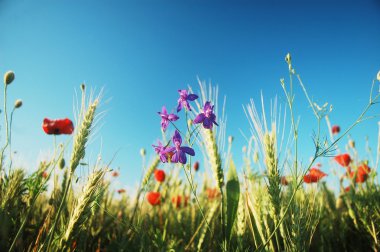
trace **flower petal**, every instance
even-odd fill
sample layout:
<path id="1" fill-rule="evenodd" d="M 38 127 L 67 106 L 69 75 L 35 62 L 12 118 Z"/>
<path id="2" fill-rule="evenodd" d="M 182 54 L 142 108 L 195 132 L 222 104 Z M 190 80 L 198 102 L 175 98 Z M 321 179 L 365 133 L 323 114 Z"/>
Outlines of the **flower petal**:
<path id="1" fill-rule="evenodd" d="M 203 122 L 203 124 L 204 128 L 209 129 L 211 129 L 213 124 L 212 125 L 212 121 L 208 118 L 206 117 Z"/>
<path id="2" fill-rule="evenodd" d="M 179 159 L 179 156 L 177 151 L 172 157 L 171 160 L 172 163 L 178 163 Z"/>
<path id="3" fill-rule="evenodd" d="M 175 144 L 176 147 L 178 145 L 179 147 L 182 143 L 182 139 L 180 134 L 176 129 L 172 139 L 174 144 Z"/>
<path id="4" fill-rule="evenodd" d="M 184 146 L 180 148 L 181 150 L 182 151 L 192 156 L 196 155 L 195 154 L 194 148 L 193 150 L 192 148 L 185 146 Z"/>
<path id="5" fill-rule="evenodd" d="M 188 95 L 187 96 L 187 100 L 193 101 L 198 98 L 198 96 L 194 94 L 190 94 Z"/>
<path id="6" fill-rule="evenodd" d="M 203 121 L 205 117 L 204 113 L 200 113 L 200 115 L 199 113 L 193 121 L 196 125 L 197 124 L 203 122 Z"/>
<path id="7" fill-rule="evenodd" d="M 165 119 L 162 119 L 161 124 L 161 126 L 164 132 L 165 132 L 169 124 L 169 121 Z"/>
<path id="8" fill-rule="evenodd" d="M 183 164 L 186 164 L 187 160 L 187 158 L 185 152 L 181 151 L 179 153 L 179 162 Z"/>
<path id="9" fill-rule="evenodd" d="M 169 114 L 168 116 L 168 120 L 173 121 L 175 121 L 179 119 L 179 117 L 177 115 L 173 114 Z"/>
<path id="10" fill-rule="evenodd" d="M 182 103 L 182 99 L 179 99 L 178 101 L 177 112 L 181 111 L 181 110 L 183 107 Z"/>
<path id="11" fill-rule="evenodd" d="M 162 114 L 167 115 L 167 111 L 165 106 L 163 106 L 162 109 Z"/>

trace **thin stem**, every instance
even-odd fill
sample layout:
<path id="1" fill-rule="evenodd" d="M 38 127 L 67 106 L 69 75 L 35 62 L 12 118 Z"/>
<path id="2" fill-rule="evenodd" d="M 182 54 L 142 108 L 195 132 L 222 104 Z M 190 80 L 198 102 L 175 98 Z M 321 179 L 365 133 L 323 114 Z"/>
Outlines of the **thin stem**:
<path id="1" fill-rule="evenodd" d="M 73 171 L 70 171 L 69 178 L 65 187 L 65 190 L 59 207 L 55 217 L 53 225 L 50 232 L 48 241 L 46 249 L 46 251 L 50 251 L 49 249 L 51 245 L 54 235 L 56 227 L 56 225 L 60 216 L 60 214 L 62 210 L 70 187 L 73 176 Z"/>
<path id="2" fill-rule="evenodd" d="M 7 147 L 9 143 L 9 127 L 8 122 L 7 105 L 7 84 L 5 84 L 4 87 L 4 104 L 3 102 L 4 109 L 5 129 L 6 127 L 6 142 L 3 148 L 2 149 L 0 157 L 0 172 L 3 167 L 3 160 L 4 152 Z"/>
<path id="3" fill-rule="evenodd" d="M 186 175 L 186 177 L 190 185 L 191 190 L 196 200 L 197 205 L 199 209 L 203 219 L 204 219 L 208 229 L 212 235 L 213 233 L 210 227 L 208 222 L 207 221 L 201 206 L 199 202 L 198 198 L 196 194 L 196 192 L 194 188 L 193 184 L 190 179 L 187 172 L 185 167 L 183 167 Z"/>

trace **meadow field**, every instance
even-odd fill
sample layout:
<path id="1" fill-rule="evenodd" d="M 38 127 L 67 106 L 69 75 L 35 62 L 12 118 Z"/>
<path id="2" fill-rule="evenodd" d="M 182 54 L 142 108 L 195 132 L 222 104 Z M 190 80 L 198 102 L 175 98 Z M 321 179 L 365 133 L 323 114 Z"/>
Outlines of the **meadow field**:
<path id="1" fill-rule="evenodd" d="M 90 92 L 91 88 L 81 84 L 78 114 L 73 118 L 41 118 L 42 130 L 51 137 L 54 147 L 48 160 L 40 162 L 31 172 L 14 165 L 15 156 L 12 149 L 12 126 L 14 114 L 23 109 L 23 100 L 7 101 L 14 85 L 18 85 L 14 71 L 4 73 L 4 106 L 0 114 L 4 119 L 1 125 L 0 180 L 0 251 L 236 251 L 380 251 L 380 189 L 378 171 L 380 153 L 380 125 L 377 112 L 380 95 L 380 73 L 374 73 L 373 82 L 364 87 L 368 89 L 369 99 L 361 114 L 345 129 L 330 123 L 329 116 L 333 111 L 330 104 L 316 104 L 292 63 L 291 55 L 287 53 L 283 66 L 290 71 L 288 77 L 280 80 L 283 93 L 277 95 L 287 102 L 281 105 L 277 98 L 253 100 L 238 113 L 245 113 L 251 130 L 245 146 L 238 146 L 242 153 L 232 153 L 235 137 L 226 135 L 225 100 L 221 98 L 217 87 L 200 82 L 199 86 L 181 87 L 170 92 L 178 92 L 178 100 L 168 101 L 163 96 L 161 102 L 175 105 L 176 110 L 170 113 L 166 107 L 158 108 L 157 123 L 151 127 L 161 127 L 161 140 L 153 145 L 141 143 L 155 155 L 147 155 L 146 149 L 141 148 L 142 176 L 135 194 L 113 186 L 123 171 L 113 168 L 113 160 L 97 159 L 87 163 L 86 151 L 93 132 L 103 120 L 101 106 L 103 95 Z M 302 126 L 295 108 L 295 100 L 302 96 L 307 99 L 310 113 L 314 115 L 316 128 L 310 134 L 315 147 L 310 160 L 300 160 L 299 130 Z M 349 135 L 352 128 L 357 127 L 365 120 L 378 125 L 379 131 L 368 133 L 377 144 L 368 150 L 357 149 L 355 139 Z M 84 180 L 77 180 L 80 169 L 89 171 Z M 338 176 L 339 185 L 331 185 L 327 178 Z M 56 135 L 67 135 L 64 142 L 56 142 Z M 363 160 L 360 153 L 367 151 L 371 158 Z M 235 165 L 242 156 L 242 168 Z M 333 174 L 328 166 L 334 167 L 339 173 Z"/>

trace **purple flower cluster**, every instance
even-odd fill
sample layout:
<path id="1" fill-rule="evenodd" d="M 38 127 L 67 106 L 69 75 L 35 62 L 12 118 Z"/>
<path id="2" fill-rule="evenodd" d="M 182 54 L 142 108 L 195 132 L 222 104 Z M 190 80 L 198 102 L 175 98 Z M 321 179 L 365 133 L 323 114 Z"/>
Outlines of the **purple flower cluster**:
<path id="1" fill-rule="evenodd" d="M 165 146 L 158 140 L 158 145 L 153 145 L 156 152 L 159 155 L 161 162 L 165 163 L 170 162 L 177 163 L 186 164 L 187 160 L 186 154 L 192 156 L 196 155 L 193 148 L 186 146 L 182 146 L 182 138 L 179 131 L 176 129 L 171 141 L 175 146 L 169 146 L 170 142 Z M 197 115 L 193 122 L 196 124 L 202 123 L 204 128 L 212 130 L 213 124 L 218 125 L 216 122 L 216 117 L 213 111 L 214 107 L 210 102 L 206 102 L 203 109 L 201 113 Z M 180 96 L 178 100 L 177 111 L 178 113 L 184 108 L 189 111 L 191 111 L 191 107 L 188 101 L 194 101 L 199 97 L 195 94 L 189 94 L 187 90 L 178 90 Z M 178 121 L 179 117 L 175 113 L 168 114 L 167 110 L 165 106 L 163 106 L 161 112 L 158 112 L 161 118 L 161 127 L 163 131 L 166 131 L 168 127 L 170 122 Z"/>

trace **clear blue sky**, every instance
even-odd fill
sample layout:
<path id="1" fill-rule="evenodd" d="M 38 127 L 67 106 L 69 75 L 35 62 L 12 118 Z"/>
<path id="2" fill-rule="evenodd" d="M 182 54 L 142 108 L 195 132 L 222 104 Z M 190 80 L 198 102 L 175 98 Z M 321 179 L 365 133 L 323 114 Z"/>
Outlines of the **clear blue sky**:
<path id="1" fill-rule="evenodd" d="M 240 165 L 241 147 L 245 144 L 239 129 L 249 134 L 249 125 L 241 106 L 252 98 L 258 102 L 261 89 L 267 99 L 277 94 L 283 103 L 284 97 L 278 79 L 287 76 L 287 67 L 283 59 L 287 52 L 291 52 L 296 70 L 300 73 L 314 100 L 319 103 L 330 102 L 335 107 L 330 119 L 345 128 L 353 121 L 367 102 L 371 83 L 380 68 L 380 1 L 235 1 L 230 3 L 219 1 L 20 1 L 0 0 L 0 73 L 13 69 L 17 77 L 9 90 L 11 104 L 16 97 L 24 100 L 24 106 L 15 114 L 14 135 L 14 147 L 25 160 L 37 160 L 39 153 L 48 150 L 52 145 L 52 139 L 43 133 L 41 126 L 44 117 L 56 118 L 65 117 L 74 118 L 72 106 L 75 91 L 83 81 L 90 87 L 99 89 L 104 87 L 104 98 L 112 100 L 102 106 L 100 110 L 107 110 L 103 124 L 93 144 L 95 157 L 102 138 L 104 159 L 109 160 L 116 151 L 121 148 L 113 167 L 121 167 L 121 184 L 133 186 L 141 174 L 139 149 L 144 146 L 148 151 L 148 157 L 154 155 L 150 145 L 160 137 L 160 120 L 157 113 L 164 104 L 171 109 L 175 107 L 178 89 L 197 85 L 196 77 L 218 84 L 222 95 L 227 95 L 228 135 L 235 135 L 234 157 Z M 305 161 L 311 155 L 312 147 L 311 135 L 315 122 L 300 89 L 297 89 L 297 112 L 301 117 L 301 141 Z M 359 147 L 364 154 L 364 137 L 369 134 L 374 148 L 377 131 L 377 119 L 360 126 L 351 133 L 357 140 Z M 67 139 L 61 135 L 58 141 Z"/>

